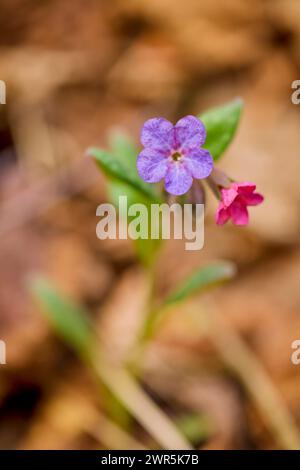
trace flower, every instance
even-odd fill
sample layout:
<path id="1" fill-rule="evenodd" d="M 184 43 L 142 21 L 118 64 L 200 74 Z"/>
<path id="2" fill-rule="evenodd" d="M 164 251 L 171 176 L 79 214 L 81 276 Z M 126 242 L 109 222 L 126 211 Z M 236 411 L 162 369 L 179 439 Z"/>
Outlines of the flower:
<path id="1" fill-rule="evenodd" d="M 255 206 L 263 202 L 264 198 L 261 194 L 255 193 L 256 185 L 250 182 L 244 182 L 240 183 L 232 182 L 228 188 L 221 188 L 221 199 L 216 214 L 216 223 L 219 225 L 223 225 L 231 218 L 235 225 L 248 225 L 249 217 L 247 206 Z"/>
<path id="2" fill-rule="evenodd" d="M 144 125 L 141 134 L 141 143 L 145 147 L 140 153 L 137 160 L 137 169 L 140 176 L 143 180 L 149 183 L 155 183 L 165 178 L 165 190 L 172 195 L 181 195 L 187 192 L 190 188 L 193 182 L 193 178 L 200 179 L 206 178 L 211 173 L 213 166 L 213 160 L 211 154 L 206 150 L 199 147 L 204 144 L 206 137 L 206 133 L 204 125 L 200 120 L 195 117 L 190 115 L 183 118 L 178 121 L 175 126 L 170 122 L 163 118 L 155 118 L 147 120 Z"/>

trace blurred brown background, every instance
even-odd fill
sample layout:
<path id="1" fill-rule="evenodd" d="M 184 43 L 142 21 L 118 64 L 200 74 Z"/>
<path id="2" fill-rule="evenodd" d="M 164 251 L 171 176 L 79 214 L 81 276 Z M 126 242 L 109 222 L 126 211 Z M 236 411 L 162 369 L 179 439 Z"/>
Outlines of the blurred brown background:
<path id="1" fill-rule="evenodd" d="M 255 181 L 266 199 L 264 204 L 251 212 L 251 222 L 248 228 L 214 226 L 213 217 L 217 201 L 208 200 L 205 247 L 201 252 L 186 252 L 181 242 L 169 242 L 156 272 L 158 296 L 164 294 L 196 267 L 210 260 L 227 259 L 237 263 L 239 273 L 234 281 L 208 294 L 206 301 L 213 304 L 221 323 L 211 332 L 196 333 L 182 310 L 174 313 L 152 346 L 145 364 L 145 385 L 161 405 L 173 414 L 183 409 L 203 414 L 212 424 L 199 442 L 199 448 L 282 448 L 285 437 L 277 439 L 270 424 L 269 395 L 278 397 L 285 423 L 295 420 L 300 430 L 300 370 L 290 362 L 292 341 L 300 337 L 300 271 L 299 226 L 300 222 L 299 143 L 300 108 L 291 103 L 291 82 L 300 78 L 300 3 L 296 0 L 230 0 L 215 2 L 203 0 L 72 0 L 2 0 L 0 7 L 0 78 L 7 84 L 7 105 L 0 105 L 0 190 L 1 204 L 0 227 L 0 338 L 7 343 L 7 365 L 0 365 L 0 448 L 103 448 L 107 445 L 95 430 L 99 426 L 91 405 L 101 413 L 101 400 L 89 375 L 67 348 L 55 338 L 28 294 L 25 281 L 31 272 L 41 272 L 54 281 L 61 291 L 87 307 L 117 359 L 124 355 L 131 342 L 145 302 L 146 282 L 129 241 L 99 241 L 95 234 L 97 205 L 106 200 L 105 180 L 83 154 L 89 145 L 106 145 L 110 129 L 122 127 L 138 141 L 141 124 L 149 117 L 162 116 L 174 120 L 186 114 L 198 114 L 206 108 L 242 96 L 246 107 L 236 139 L 220 164 L 235 179 Z M 240 348 L 255 353 L 251 358 L 239 354 Z M 201 297 L 194 301 L 193 308 L 201 305 Z"/>

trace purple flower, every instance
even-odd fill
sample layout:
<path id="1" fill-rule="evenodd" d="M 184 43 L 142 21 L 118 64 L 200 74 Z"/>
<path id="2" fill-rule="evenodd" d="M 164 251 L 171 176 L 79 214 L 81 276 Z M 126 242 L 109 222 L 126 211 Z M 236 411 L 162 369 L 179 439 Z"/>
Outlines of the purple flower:
<path id="1" fill-rule="evenodd" d="M 206 137 L 206 132 L 203 123 L 195 117 L 190 115 L 179 120 L 175 126 L 167 120 L 163 118 L 153 118 L 145 122 L 141 134 L 141 143 L 145 147 L 138 156 L 137 163 L 137 169 L 140 176 L 143 180 L 149 183 L 154 183 L 158 182 L 164 178 L 166 191 L 174 195 L 181 195 L 187 192 L 190 188 L 194 178 L 199 179 L 203 179 L 210 175 L 213 168 L 213 160 L 211 154 L 206 150 L 199 147 L 204 144 Z"/>

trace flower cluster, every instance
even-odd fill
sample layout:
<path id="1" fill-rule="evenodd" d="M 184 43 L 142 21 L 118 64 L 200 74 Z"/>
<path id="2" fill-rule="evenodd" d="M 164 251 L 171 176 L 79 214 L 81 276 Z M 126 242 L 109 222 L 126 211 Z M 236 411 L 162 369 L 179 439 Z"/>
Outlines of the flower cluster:
<path id="1" fill-rule="evenodd" d="M 255 192 L 255 184 L 247 182 L 240 183 L 234 182 L 214 167 L 212 156 L 209 151 L 203 148 L 206 138 L 206 132 L 204 124 L 197 118 L 193 116 L 186 116 L 178 121 L 175 126 L 165 118 L 153 118 L 145 122 L 141 134 L 141 142 L 144 148 L 140 153 L 137 160 L 137 169 L 140 176 L 145 182 L 156 183 L 164 179 L 165 183 L 165 190 L 172 195 L 179 196 L 188 192 L 195 184 L 194 180 L 206 180 L 219 198 L 219 203 L 216 215 L 216 223 L 223 226 L 230 218 L 235 225 L 246 225 L 249 221 L 247 206 L 259 205 L 263 200 L 263 196 Z"/>

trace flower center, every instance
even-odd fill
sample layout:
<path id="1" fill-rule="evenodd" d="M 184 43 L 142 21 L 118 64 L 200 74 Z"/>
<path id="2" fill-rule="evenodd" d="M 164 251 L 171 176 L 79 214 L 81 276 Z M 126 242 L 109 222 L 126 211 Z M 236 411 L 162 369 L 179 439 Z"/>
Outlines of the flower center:
<path id="1" fill-rule="evenodd" d="M 175 161 L 179 161 L 181 159 L 182 155 L 179 151 L 173 151 L 171 155 L 172 159 Z"/>

